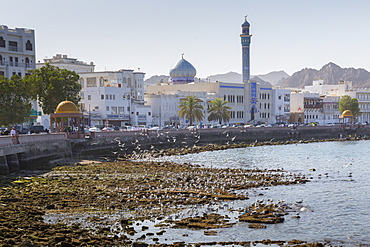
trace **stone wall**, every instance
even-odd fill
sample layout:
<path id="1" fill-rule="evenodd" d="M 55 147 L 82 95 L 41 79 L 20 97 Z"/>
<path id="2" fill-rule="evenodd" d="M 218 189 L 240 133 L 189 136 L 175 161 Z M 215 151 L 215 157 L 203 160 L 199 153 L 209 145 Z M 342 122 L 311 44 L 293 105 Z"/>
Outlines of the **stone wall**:
<path id="1" fill-rule="evenodd" d="M 65 139 L 64 135 L 58 134 L 49 134 L 47 135 L 21 135 L 17 138 L 13 138 L 10 136 L 2 136 L 0 139 L 0 174 L 5 175 L 27 169 L 34 169 L 43 165 L 49 160 L 58 158 L 71 157 L 72 155 L 72 150 L 70 140 Z"/>

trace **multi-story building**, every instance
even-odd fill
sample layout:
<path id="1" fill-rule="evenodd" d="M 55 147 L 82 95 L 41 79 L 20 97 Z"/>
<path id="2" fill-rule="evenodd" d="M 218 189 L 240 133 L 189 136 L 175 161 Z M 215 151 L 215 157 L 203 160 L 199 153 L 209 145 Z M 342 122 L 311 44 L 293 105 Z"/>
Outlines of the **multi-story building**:
<path id="1" fill-rule="evenodd" d="M 89 126 L 107 124 L 111 124 L 118 126 L 130 125 L 135 126 L 152 124 L 152 111 L 150 105 L 144 105 L 144 77 L 145 73 L 141 72 L 135 72 L 132 70 L 121 70 L 117 71 L 91 72 L 85 72 L 79 73 L 80 77 L 80 83 L 82 87 L 81 94 L 81 109 L 87 116 Z"/>
<path id="2" fill-rule="evenodd" d="M 151 105 L 144 105 L 144 79 L 145 73 L 141 72 L 135 72 L 129 69 L 124 69 L 117 71 L 111 71 L 95 72 L 93 62 L 87 63 L 74 58 L 70 58 L 66 55 L 58 54 L 52 58 L 44 59 L 44 63 L 37 63 L 38 69 L 48 63 L 59 68 L 66 69 L 76 72 L 80 77 L 79 82 L 82 88 L 80 94 L 81 97 L 80 108 L 85 117 L 86 125 L 90 126 L 110 124 L 117 126 L 130 125 L 134 126 L 143 125 L 147 125 L 152 123 L 151 110 Z M 45 127 L 48 120 L 48 116 L 43 116 L 41 122 L 45 123 Z"/>
<path id="3" fill-rule="evenodd" d="M 282 122 L 286 123 L 289 122 L 290 118 L 290 89 L 282 89 L 276 88 L 272 90 L 272 92 L 273 104 L 272 102 L 273 112 L 274 122 Z"/>
<path id="4" fill-rule="evenodd" d="M 35 69 L 35 37 L 34 30 L 22 28 L 9 29 L 6 25 L 0 25 L 0 74 L 8 78 L 9 78 L 13 75 L 18 75 L 23 77 L 30 72 L 28 71 Z"/>
<path id="5" fill-rule="evenodd" d="M 45 58 L 43 63 L 38 62 L 36 65 L 36 68 L 39 68 L 43 66 L 47 63 L 48 63 L 61 69 L 66 69 L 77 73 L 84 72 L 94 72 L 94 68 L 95 66 L 93 62 L 87 63 L 82 61 L 78 61 L 78 60 L 74 58 L 69 58 L 67 55 L 57 54 L 51 58 Z"/>
<path id="6" fill-rule="evenodd" d="M 29 70 L 30 71 L 35 69 L 35 35 L 34 30 L 22 28 L 9 29 L 6 25 L 0 25 L 0 76 L 4 76 L 10 78 L 14 75 L 18 75 L 22 77 L 29 74 Z M 30 122 L 26 123 L 22 123 L 27 127 L 28 127 L 37 121 L 37 116 L 42 114 L 38 110 L 38 106 L 36 101 L 31 101 L 32 106 L 32 110 L 30 116 Z"/>

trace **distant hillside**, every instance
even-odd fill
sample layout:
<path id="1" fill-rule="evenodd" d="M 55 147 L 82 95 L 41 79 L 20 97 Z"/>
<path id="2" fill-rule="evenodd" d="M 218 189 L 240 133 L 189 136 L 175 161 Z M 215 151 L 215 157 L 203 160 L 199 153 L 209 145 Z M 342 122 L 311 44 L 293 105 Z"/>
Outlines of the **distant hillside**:
<path id="1" fill-rule="evenodd" d="M 251 78 L 251 81 L 253 81 L 258 83 L 262 86 L 260 87 L 271 88 L 272 86 L 273 85 L 269 82 L 263 80 L 259 77 L 257 76 L 255 76 Z"/>
<path id="2" fill-rule="evenodd" d="M 336 84 L 341 80 L 348 81 L 352 81 L 354 87 L 359 88 L 370 88 L 370 72 L 366 71 L 365 69 L 343 68 L 331 62 L 322 67 L 320 70 L 318 70 L 307 68 L 293 74 L 293 75 L 278 83 L 277 86 L 283 87 L 302 88 L 305 86 L 312 85 L 312 81 L 319 79 L 324 80 L 325 84 L 331 85 Z"/>
<path id="3" fill-rule="evenodd" d="M 284 80 L 290 76 L 285 72 L 283 71 L 275 71 L 264 75 L 255 75 L 257 76 L 252 75 L 251 78 L 256 77 L 256 76 L 262 80 L 270 83 L 273 85 L 277 84 L 279 81 Z M 242 75 L 236 72 L 229 72 L 225 74 L 220 74 L 208 76 L 207 79 L 210 79 L 210 81 L 235 82 L 234 83 L 242 82 Z"/>
<path id="4" fill-rule="evenodd" d="M 145 80 L 144 83 L 146 85 L 156 85 L 156 83 L 160 81 L 167 82 L 168 82 L 168 81 L 170 77 L 171 76 L 160 75 L 157 75 L 153 76 Z"/>
<path id="5" fill-rule="evenodd" d="M 279 82 L 283 80 L 284 80 L 290 76 L 284 71 L 275 71 L 264 75 L 255 75 L 264 81 L 271 83 L 272 85 L 276 85 Z"/>
<path id="6" fill-rule="evenodd" d="M 242 82 L 242 75 L 236 72 L 229 72 L 225 74 L 223 74 L 211 75 L 206 78 L 208 79 L 212 82 L 216 81 L 225 82 L 239 83 Z"/>

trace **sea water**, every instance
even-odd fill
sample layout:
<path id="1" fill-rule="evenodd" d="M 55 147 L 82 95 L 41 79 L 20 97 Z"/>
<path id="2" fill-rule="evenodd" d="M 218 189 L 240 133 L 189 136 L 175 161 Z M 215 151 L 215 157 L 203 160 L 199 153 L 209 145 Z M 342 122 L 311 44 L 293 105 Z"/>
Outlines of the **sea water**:
<path id="1" fill-rule="evenodd" d="M 239 168 L 282 169 L 294 173 L 301 173 L 311 178 L 309 183 L 295 185 L 271 187 L 267 190 L 263 188 L 249 190 L 250 199 L 241 203 L 242 206 L 251 204 L 256 199 L 260 200 L 264 199 L 283 200 L 287 203 L 294 204 L 298 201 L 303 201 L 299 204 L 308 210 L 300 212 L 300 218 L 294 218 L 289 215 L 285 216 L 285 222 L 280 224 L 268 225 L 266 229 L 249 229 L 246 223 L 239 223 L 232 227 L 219 230 L 216 236 L 205 236 L 196 231 L 182 229 L 181 231 L 171 230 L 166 234 L 166 240 L 183 240 L 187 242 L 220 241 L 253 241 L 266 239 L 287 241 L 297 239 L 311 242 L 318 241 L 339 241 L 340 245 L 346 246 L 361 245 L 370 245 L 370 141 L 340 141 L 336 142 L 318 142 L 306 144 L 297 144 L 273 146 L 263 146 L 223 150 L 160 158 L 178 163 L 185 162 L 209 167 L 232 168 Z M 186 238 L 180 237 L 185 234 Z"/>

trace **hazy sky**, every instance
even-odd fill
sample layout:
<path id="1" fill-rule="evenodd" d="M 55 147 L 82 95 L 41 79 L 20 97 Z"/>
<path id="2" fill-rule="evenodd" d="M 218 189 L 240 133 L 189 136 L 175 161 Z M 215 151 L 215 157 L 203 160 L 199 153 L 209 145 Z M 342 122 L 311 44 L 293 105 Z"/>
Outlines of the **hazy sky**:
<path id="1" fill-rule="evenodd" d="M 102 1 L 96 0 L 19 0 L 15 1 L 3 1 L 1 7 L 0 24 L 12 27 L 35 29 L 37 61 L 60 53 L 87 62 L 94 62 L 97 71 L 107 70 L 132 69 L 146 72 L 146 79 L 153 75 L 168 75 L 171 67 L 181 58 L 181 54 L 185 53 L 184 58 L 194 65 L 197 70 L 197 77 L 204 78 L 211 75 L 233 71 L 241 73 L 241 46 L 240 41 L 241 25 L 244 21 L 244 16 L 248 15 L 252 37 L 251 50 L 251 75 L 264 74 L 272 71 L 285 70 L 289 75 L 304 68 L 319 69 L 330 61 L 342 67 L 364 68 L 370 71 L 370 1 L 364 0 L 231 0 L 109 0 Z"/>

